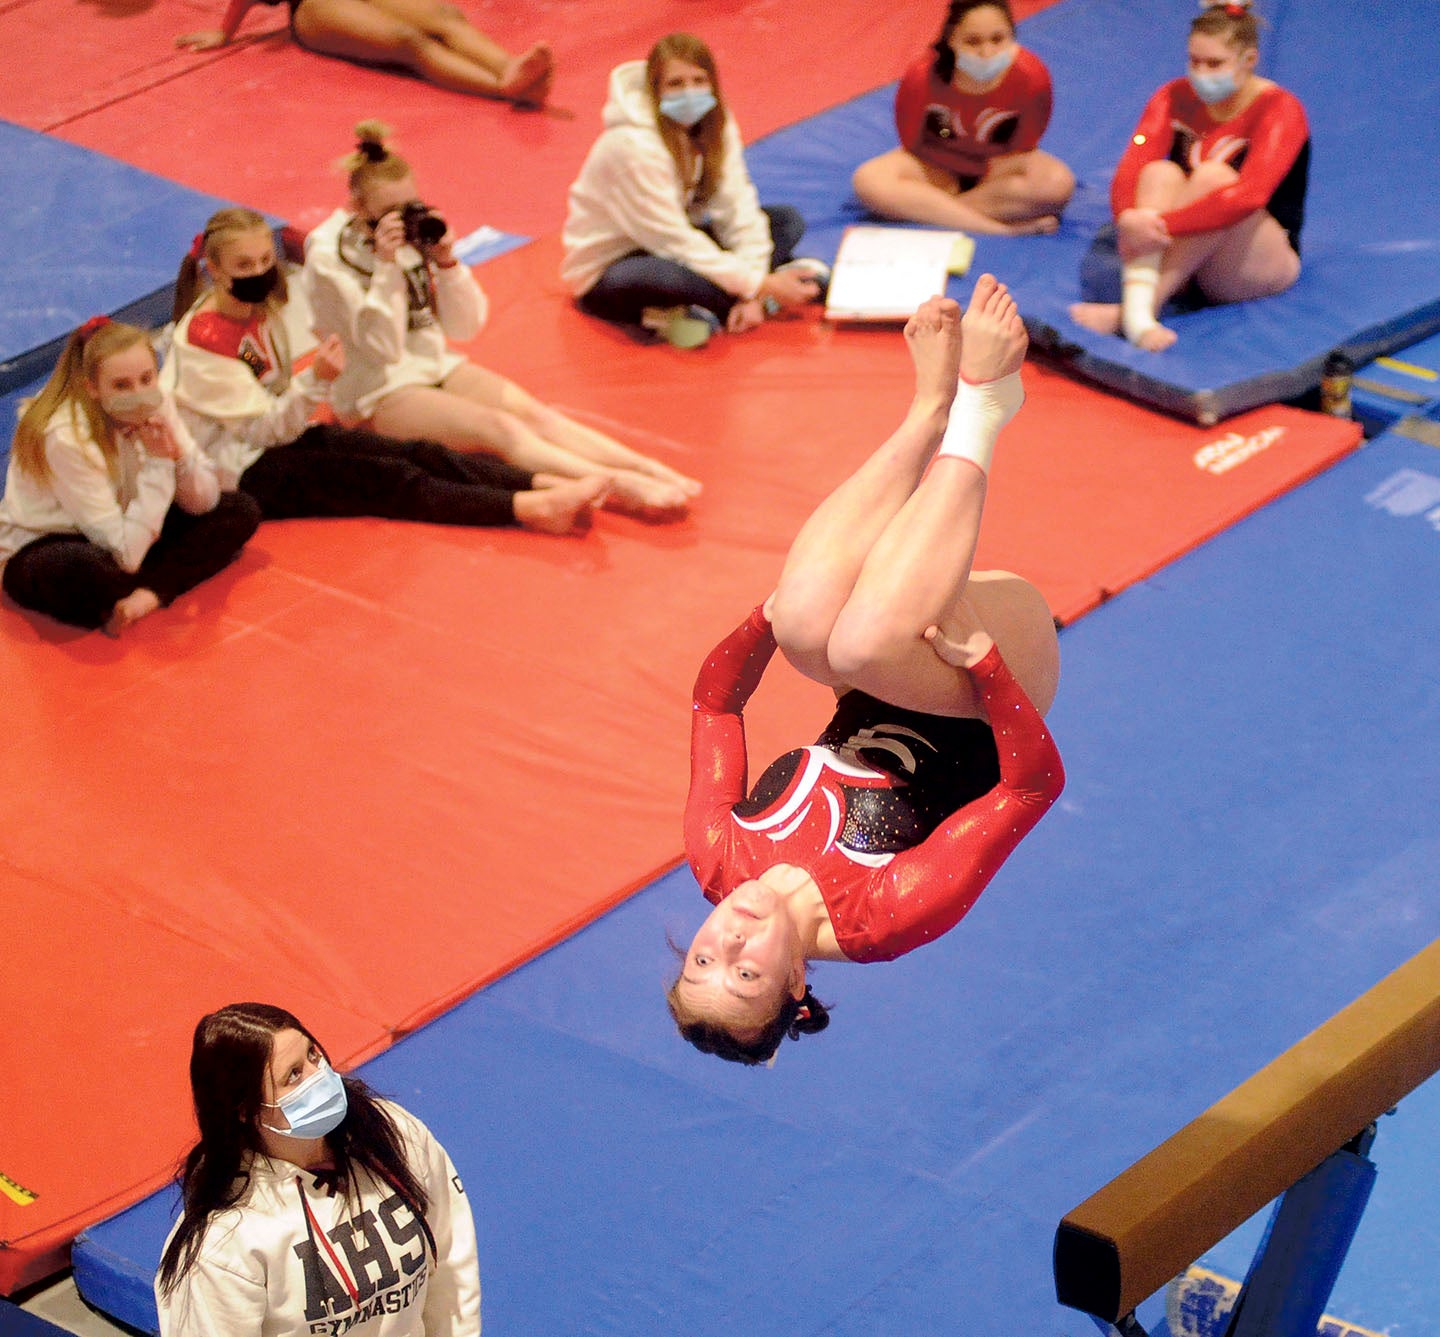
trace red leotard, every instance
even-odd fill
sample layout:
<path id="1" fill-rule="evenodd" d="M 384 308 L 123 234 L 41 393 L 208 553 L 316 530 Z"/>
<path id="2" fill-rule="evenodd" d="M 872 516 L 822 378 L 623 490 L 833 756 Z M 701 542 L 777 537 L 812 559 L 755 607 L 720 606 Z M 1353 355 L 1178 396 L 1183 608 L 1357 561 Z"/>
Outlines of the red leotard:
<path id="1" fill-rule="evenodd" d="M 187 337 L 190 344 L 245 363 L 262 386 L 269 389 L 288 372 L 276 350 L 265 311 L 262 306 L 245 321 L 237 320 L 213 311 L 197 312 L 191 319 Z"/>
<path id="2" fill-rule="evenodd" d="M 1050 120 L 1052 102 L 1051 81 L 1045 65 L 1029 51 L 1021 48 L 999 85 L 984 94 L 968 94 L 935 77 L 933 51 L 914 61 L 902 78 L 897 92 L 895 114 L 901 145 L 924 162 L 964 178 L 984 178 L 990 158 L 1032 151 L 1038 144 Z"/>
<path id="3" fill-rule="evenodd" d="M 869 853 L 845 845 L 838 839 L 846 825 L 846 787 L 897 787 L 902 782 L 861 762 L 854 754 L 817 747 L 805 749 L 794 780 L 765 815 L 741 820 L 732 811 L 747 794 L 747 766 L 742 711 L 777 646 L 769 622 L 759 608 L 706 659 L 695 684 L 692 726 L 692 772 L 685 822 L 686 855 L 706 898 L 717 904 L 740 884 L 781 863 L 801 867 L 813 877 L 822 894 L 841 950 L 853 962 L 890 961 L 944 934 L 963 917 L 1006 858 L 1046 812 L 1064 786 L 1063 766 L 1045 724 L 994 648 L 969 671 L 989 716 L 999 754 L 1000 784 L 947 817 L 921 844 L 897 853 Z"/>
<path id="4" fill-rule="evenodd" d="M 1240 113 L 1226 122 L 1215 122 L 1185 78 L 1166 83 L 1150 100 L 1114 175 L 1111 197 L 1115 215 L 1135 206 L 1139 173 L 1147 163 L 1168 158 L 1189 173 L 1202 162 L 1220 160 L 1239 172 L 1239 181 L 1162 216 L 1171 235 L 1179 236 L 1229 227 L 1259 209 L 1270 211 L 1297 247 L 1303 219 L 1309 152 L 1308 124 L 1302 104 L 1294 95 L 1276 85 L 1263 91 Z"/>

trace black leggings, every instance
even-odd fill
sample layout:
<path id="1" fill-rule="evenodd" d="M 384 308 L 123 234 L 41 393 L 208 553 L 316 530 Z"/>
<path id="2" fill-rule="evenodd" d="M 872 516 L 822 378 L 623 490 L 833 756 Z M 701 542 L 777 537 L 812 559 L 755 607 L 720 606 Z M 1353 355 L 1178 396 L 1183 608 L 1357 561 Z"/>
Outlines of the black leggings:
<path id="1" fill-rule="evenodd" d="M 33 541 L 11 556 L 3 570 L 3 590 L 17 605 L 88 630 L 102 627 L 119 601 L 139 589 L 151 589 L 164 606 L 232 563 L 262 518 L 255 502 L 245 494 L 223 494 L 213 511 L 194 516 L 172 504 L 159 534 L 135 573 L 125 571 L 110 551 L 78 533 L 49 534 Z"/>
<path id="2" fill-rule="evenodd" d="M 514 524 L 513 493 L 531 489 L 534 476 L 489 456 L 460 454 L 431 441 L 397 441 L 367 430 L 314 424 L 291 443 L 269 449 L 242 474 L 238 487 L 257 502 L 264 519 L 367 516 L 454 525 L 495 526 Z"/>

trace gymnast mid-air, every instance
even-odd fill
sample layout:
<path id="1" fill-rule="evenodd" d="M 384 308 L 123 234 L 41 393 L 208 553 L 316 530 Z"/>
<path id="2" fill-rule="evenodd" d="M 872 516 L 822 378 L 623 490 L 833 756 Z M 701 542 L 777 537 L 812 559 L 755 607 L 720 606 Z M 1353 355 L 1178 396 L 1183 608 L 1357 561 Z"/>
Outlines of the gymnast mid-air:
<path id="1" fill-rule="evenodd" d="M 809 961 L 890 961 L 944 934 L 966 914 L 998 868 L 1056 799 L 1065 779 L 1060 758 L 1042 717 L 1057 691 L 1060 658 L 1052 615 L 1039 591 L 1010 572 L 971 571 L 996 437 L 1024 401 L 1020 375 L 1028 338 L 1006 287 L 984 275 L 965 313 L 950 299 L 931 298 L 904 330 L 917 375 L 915 398 L 896 432 L 810 516 L 791 546 L 776 591 L 704 661 L 694 691 L 691 782 L 685 820 L 686 856 L 713 910 L 695 935 L 667 999 L 681 1033 L 703 1051 L 752 1065 L 770 1060 L 783 1038 L 824 1029 L 829 1016 L 806 982 Z M 836 713 L 815 744 L 785 753 L 749 788 L 742 712 L 778 645 L 794 668 L 837 693 Z"/>

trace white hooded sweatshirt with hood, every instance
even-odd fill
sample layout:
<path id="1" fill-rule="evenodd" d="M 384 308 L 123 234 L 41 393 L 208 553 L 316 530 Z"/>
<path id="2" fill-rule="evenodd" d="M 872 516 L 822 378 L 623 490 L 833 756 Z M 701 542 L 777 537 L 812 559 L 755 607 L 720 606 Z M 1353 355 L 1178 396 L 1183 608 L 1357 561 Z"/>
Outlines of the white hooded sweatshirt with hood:
<path id="1" fill-rule="evenodd" d="M 611 263 L 638 250 L 682 264 L 740 299 L 754 297 L 768 272 L 773 248 L 769 225 L 744 162 L 742 141 L 733 116 L 725 112 L 723 170 L 715 192 L 703 205 L 694 205 L 694 182 L 683 182 L 659 131 L 646 80 L 645 61 L 621 63 L 611 74 L 608 98 L 603 113 L 604 130 L 592 148 L 569 192 L 569 210 L 562 236 L 564 253 L 560 276 L 576 297 L 588 292 Z M 708 225 L 716 239 L 699 229 Z"/>

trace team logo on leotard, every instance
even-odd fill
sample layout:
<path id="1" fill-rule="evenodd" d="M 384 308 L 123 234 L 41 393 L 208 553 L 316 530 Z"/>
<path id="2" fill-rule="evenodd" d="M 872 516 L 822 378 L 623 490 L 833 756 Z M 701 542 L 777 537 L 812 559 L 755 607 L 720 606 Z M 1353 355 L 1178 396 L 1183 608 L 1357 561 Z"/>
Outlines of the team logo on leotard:
<path id="1" fill-rule="evenodd" d="M 1011 142 L 1019 126 L 1019 113 L 1010 108 L 986 106 L 977 114 L 973 130 L 967 132 L 960 110 L 941 103 L 931 103 L 927 108 L 924 120 L 925 131 L 928 137 L 945 141 L 967 138 L 977 143 L 1003 146 Z"/>
<path id="2" fill-rule="evenodd" d="M 748 801 L 732 811 L 733 820 L 744 829 L 762 834 L 776 844 L 790 839 L 807 826 L 817 854 L 835 849 L 855 864 L 875 868 L 889 863 L 896 851 L 862 850 L 845 837 L 861 834 L 849 831 L 856 791 L 891 791 L 898 777 L 914 776 L 917 769 L 917 746 L 935 753 L 935 747 L 919 733 L 900 725 L 883 725 L 859 729 L 838 749 L 814 745 L 789 754 L 767 772 Z M 882 768 L 865 762 L 862 753 L 883 753 L 887 764 Z M 754 815 L 741 815 L 742 811 L 759 805 Z"/>
<path id="3" fill-rule="evenodd" d="M 1207 145 L 1203 133 L 1176 119 L 1172 124 L 1173 139 L 1169 158 L 1189 174 L 1205 162 L 1222 162 L 1238 172 L 1243 167 L 1250 143 L 1247 137 L 1231 134 L 1221 135 Z"/>

